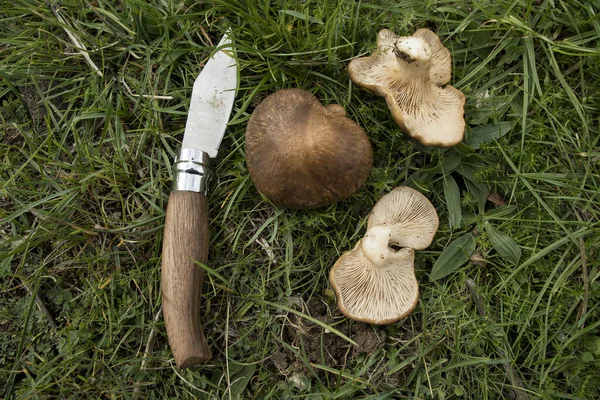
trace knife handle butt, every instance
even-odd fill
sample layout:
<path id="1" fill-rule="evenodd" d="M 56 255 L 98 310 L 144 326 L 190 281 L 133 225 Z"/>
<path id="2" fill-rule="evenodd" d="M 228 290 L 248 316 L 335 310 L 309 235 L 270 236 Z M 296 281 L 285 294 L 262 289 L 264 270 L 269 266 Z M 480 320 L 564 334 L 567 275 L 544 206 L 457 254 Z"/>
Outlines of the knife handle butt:
<path id="1" fill-rule="evenodd" d="M 189 191 L 175 191 L 170 194 L 167 206 L 163 240 L 161 282 L 163 313 L 169 344 L 176 363 L 181 368 L 187 368 L 208 361 L 211 357 L 211 352 L 203 333 L 199 318 L 199 307 L 204 273 L 203 269 L 194 262 L 207 263 L 209 242 L 207 197 L 203 194 Z"/>

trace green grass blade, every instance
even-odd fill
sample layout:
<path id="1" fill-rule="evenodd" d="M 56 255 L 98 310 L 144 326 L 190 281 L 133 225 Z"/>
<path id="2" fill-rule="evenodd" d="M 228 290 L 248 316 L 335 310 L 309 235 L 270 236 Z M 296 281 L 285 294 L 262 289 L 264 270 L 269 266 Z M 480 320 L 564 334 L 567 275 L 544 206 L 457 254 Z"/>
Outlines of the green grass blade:
<path id="1" fill-rule="evenodd" d="M 475 250 L 476 245 L 475 238 L 470 233 L 466 233 L 455 239 L 447 245 L 434 264 L 432 268 L 430 276 L 432 280 L 438 280 L 447 276 L 463 265 L 468 261 Z"/>

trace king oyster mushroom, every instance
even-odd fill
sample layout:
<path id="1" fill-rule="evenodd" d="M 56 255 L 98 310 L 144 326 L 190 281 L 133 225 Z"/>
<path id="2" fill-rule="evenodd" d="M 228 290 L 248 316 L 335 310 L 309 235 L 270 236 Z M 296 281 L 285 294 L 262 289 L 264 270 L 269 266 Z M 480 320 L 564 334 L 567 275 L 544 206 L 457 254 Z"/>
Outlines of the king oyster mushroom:
<path id="1" fill-rule="evenodd" d="M 465 97 L 462 92 L 447 84 L 451 77 L 451 57 L 449 51 L 443 45 L 435 33 L 427 29 L 420 29 L 410 37 L 398 36 L 388 29 L 383 29 L 378 33 L 377 50 L 370 56 L 352 60 L 348 66 L 349 76 L 354 83 L 379 95 L 384 97 L 395 122 L 411 137 L 428 146 L 451 147 L 462 141 L 465 127 L 464 110 Z"/>
<path id="2" fill-rule="evenodd" d="M 355 193 L 367 179 L 373 163 L 372 149 L 367 135 L 359 125 L 347 117 L 344 109 L 335 103 L 325 107 L 308 91 L 294 88 L 280 90 L 266 97 L 256 108 L 252 114 L 247 126 L 245 148 L 247 163 L 250 175 L 257 189 L 275 205 L 289 208 L 304 209 L 316 208 L 332 204 Z"/>

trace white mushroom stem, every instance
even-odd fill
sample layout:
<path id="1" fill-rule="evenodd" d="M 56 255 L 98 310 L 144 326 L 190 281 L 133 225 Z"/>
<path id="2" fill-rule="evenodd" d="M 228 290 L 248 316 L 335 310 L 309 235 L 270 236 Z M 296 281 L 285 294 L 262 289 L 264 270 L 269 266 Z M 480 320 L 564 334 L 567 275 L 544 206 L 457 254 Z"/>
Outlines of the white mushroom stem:
<path id="1" fill-rule="evenodd" d="M 407 61 L 415 61 L 421 63 L 425 63 L 429 64 L 431 59 L 431 49 L 427 42 L 421 38 L 412 36 L 408 37 L 402 37 L 396 41 L 395 46 L 398 52 L 402 54 L 401 58 Z M 424 72 L 428 73 L 428 69 Z"/>
<path id="2" fill-rule="evenodd" d="M 361 246 L 364 254 L 369 260 L 371 262 L 376 265 L 385 265 L 388 261 L 388 259 L 393 251 L 389 247 L 390 240 L 392 235 L 392 230 L 385 225 L 378 225 L 380 226 L 375 226 L 368 229 L 361 243 Z"/>

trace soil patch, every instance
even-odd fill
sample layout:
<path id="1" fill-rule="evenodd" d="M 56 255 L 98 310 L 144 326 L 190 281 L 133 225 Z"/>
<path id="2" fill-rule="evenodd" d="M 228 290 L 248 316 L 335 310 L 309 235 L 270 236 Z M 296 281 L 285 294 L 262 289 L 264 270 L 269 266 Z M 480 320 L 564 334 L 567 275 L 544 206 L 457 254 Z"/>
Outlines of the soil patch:
<path id="1" fill-rule="evenodd" d="M 308 302 L 307 306 L 312 317 L 330 325 L 356 342 L 357 347 L 335 333 L 330 332 L 313 322 L 295 315 L 289 314 L 289 323 L 285 325 L 282 338 L 289 346 L 281 347 L 271 356 L 271 361 L 281 373 L 287 376 L 291 376 L 300 372 L 306 372 L 306 363 L 322 365 L 336 369 L 348 368 L 349 361 L 361 354 L 371 355 L 385 345 L 387 337 L 384 327 L 370 325 L 347 320 L 344 324 L 335 324 L 343 316 L 336 307 L 327 304 L 319 300 Z"/>

